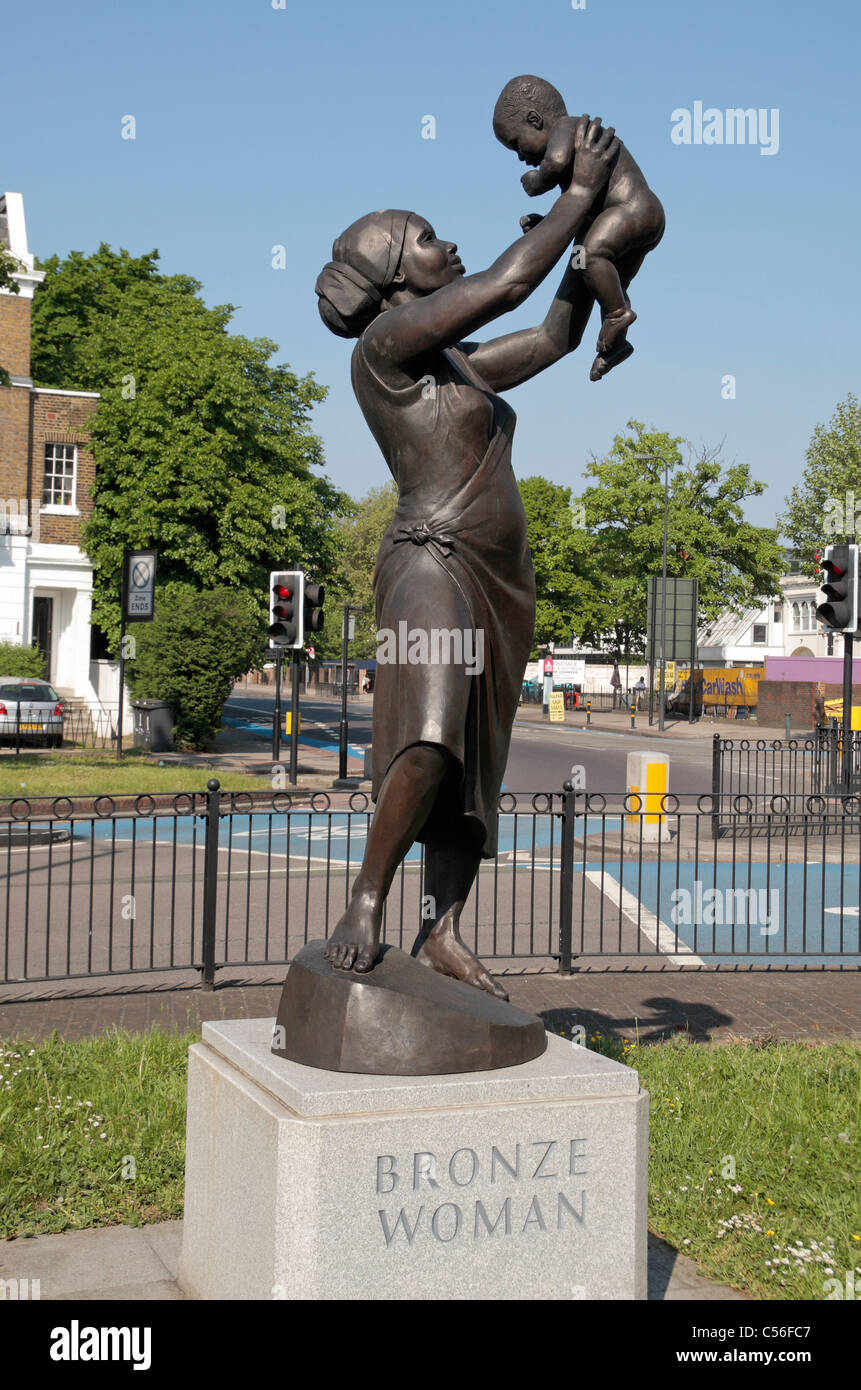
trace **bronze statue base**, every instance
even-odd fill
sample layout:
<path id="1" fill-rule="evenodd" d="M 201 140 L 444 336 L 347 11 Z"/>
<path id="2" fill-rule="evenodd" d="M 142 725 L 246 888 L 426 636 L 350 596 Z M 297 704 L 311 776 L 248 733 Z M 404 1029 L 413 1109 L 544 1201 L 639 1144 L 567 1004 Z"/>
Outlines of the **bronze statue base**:
<path id="1" fill-rule="evenodd" d="M 274 1035 L 273 1054 L 301 1064 L 335 1072 L 399 1075 L 441 1075 L 510 1067 L 539 1057 L 547 1047 L 543 1021 L 477 988 L 439 974 L 393 946 L 383 946 L 374 970 L 363 974 L 333 969 L 324 958 L 325 941 L 305 945 L 293 961 L 283 988 Z"/>

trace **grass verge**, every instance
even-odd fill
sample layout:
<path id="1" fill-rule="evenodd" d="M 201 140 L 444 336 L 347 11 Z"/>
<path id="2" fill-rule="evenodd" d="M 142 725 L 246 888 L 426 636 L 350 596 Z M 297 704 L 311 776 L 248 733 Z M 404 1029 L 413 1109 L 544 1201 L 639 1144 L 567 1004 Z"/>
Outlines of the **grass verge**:
<path id="1" fill-rule="evenodd" d="M 0 759 L 0 797 L 53 797 L 69 795 L 101 795 L 205 791 L 208 778 L 216 776 L 224 790 L 271 790 L 271 782 L 267 776 L 217 771 L 211 768 L 174 764 L 159 767 L 145 750 L 130 751 L 118 763 L 115 753 L 86 752 L 78 753 L 3 755 Z"/>
<path id="2" fill-rule="evenodd" d="M 649 1223 L 652 1230 L 691 1257 L 710 1276 L 765 1299 L 822 1299 L 853 1270 L 861 1278 L 859 1123 L 861 1116 L 861 1047 L 851 1043 L 809 1044 L 789 1042 L 693 1044 L 683 1036 L 656 1045 L 621 1043 L 595 1035 L 588 1046 L 635 1067 L 651 1097 Z M 135 1225 L 182 1215 L 187 1048 L 197 1034 L 176 1035 L 154 1029 L 145 1035 L 114 1031 L 83 1041 L 6 1042 L 0 1046 L 0 1234 L 8 1237 L 122 1223 Z"/>

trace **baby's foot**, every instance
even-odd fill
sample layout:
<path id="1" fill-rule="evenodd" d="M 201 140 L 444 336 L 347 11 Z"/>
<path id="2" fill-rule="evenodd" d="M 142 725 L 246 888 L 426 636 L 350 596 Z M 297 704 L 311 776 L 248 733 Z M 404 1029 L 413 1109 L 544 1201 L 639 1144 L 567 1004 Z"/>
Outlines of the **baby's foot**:
<path id="1" fill-rule="evenodd" d="M 595 381 L 599 380 L 633 353 L 634 349 L 630 343 L 623 341 L 613 352 L 606 356 L 601 354 L 595 357 L 590 372 L 590 380 Z"/>
<path id="2" fill-rule="evenodd" d="M 338 923 L 324 950 L 324 957 L 333 968 L 364 973 L 370 971 L 379 955 L 379 943 L 381 931 L 381 912 L 377 907 L 374 899 L 360 895 L 352 899 L 346 911 Z"/>
<path id="3" fill-rule="evenodd" d="M 599 355 L 608 357 L 619 337 L 623 336 L 628 327 L 635 321 L 637 316 L 630 306 L 625 307 L 604 317 L 596 347 Z"/>

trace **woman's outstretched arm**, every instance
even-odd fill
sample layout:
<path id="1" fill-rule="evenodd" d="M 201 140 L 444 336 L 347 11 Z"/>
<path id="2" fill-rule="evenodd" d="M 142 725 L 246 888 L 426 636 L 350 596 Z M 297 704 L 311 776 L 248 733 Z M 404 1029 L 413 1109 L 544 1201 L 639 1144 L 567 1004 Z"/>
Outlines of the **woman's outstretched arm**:
<path id="1" fill-rule="evenodd" d="M 382 364 L 394 365 L 406 362 L 440 348 L 452 345 L 518 305 L 541 283 L 578 232 L 608 176 L 619 146 L 612 128 L 602 132 L 599 121 L 591 121 L 576 152 L 571 187 L 561 194 L 541 223 L 526 236 L 522 236 L 485 271 L 458 280 L 431 293 L 393 307 L 379 317 L 365 333 L 365 351 Z"/>
<path id="2" fill-rule="evenodd" d="M 493 391 L 502 391 L 520 384 L 561 359 L 579 345 L 595 302 L 580 270 L 573 270 L 569 262 L 547 315 L 541 324 L 494 338 L 482 343 L 461 343 L 473 367 Z"/>

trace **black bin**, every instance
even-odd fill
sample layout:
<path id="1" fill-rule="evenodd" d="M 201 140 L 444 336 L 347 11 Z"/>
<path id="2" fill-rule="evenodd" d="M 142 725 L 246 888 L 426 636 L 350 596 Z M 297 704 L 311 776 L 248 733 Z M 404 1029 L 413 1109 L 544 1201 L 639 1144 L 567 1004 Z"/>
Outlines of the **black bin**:
<path id="1" fill-rule="evenodd" d="M 174 752 L 173 729 L 175 719 L 174 706 L 165 702 L 153 699 L 132 701 L 133 717 L 133 746 L 146 748 L 153 752 Z"/>

